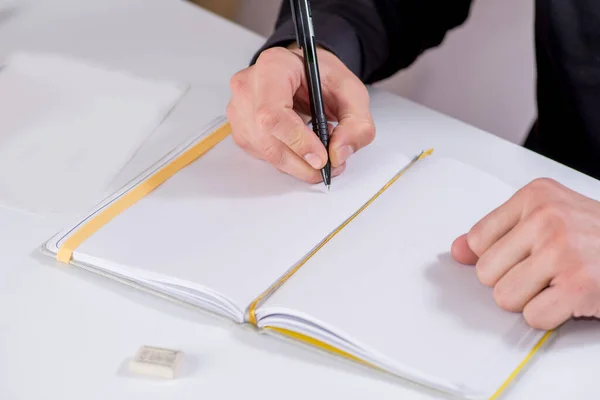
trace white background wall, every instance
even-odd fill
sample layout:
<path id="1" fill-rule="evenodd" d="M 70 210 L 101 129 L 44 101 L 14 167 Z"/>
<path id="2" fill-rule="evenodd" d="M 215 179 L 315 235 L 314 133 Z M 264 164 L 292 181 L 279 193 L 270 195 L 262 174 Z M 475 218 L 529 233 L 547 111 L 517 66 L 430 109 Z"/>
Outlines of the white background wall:
<path id="1" fill-rule="evenodd" d="M 379 84 L 378 86 L 449 115 L 514 142 L 522 142 L 535 115 L 534 78 L 535 78 L 533 40 L 533 0 L 475 0 L 467 24 L 450 32 L 441 46 L 426 53 L 410 68 Z M 281 0 L 244 0 L 235 21 L 264 36 L 271 33 Z"/>

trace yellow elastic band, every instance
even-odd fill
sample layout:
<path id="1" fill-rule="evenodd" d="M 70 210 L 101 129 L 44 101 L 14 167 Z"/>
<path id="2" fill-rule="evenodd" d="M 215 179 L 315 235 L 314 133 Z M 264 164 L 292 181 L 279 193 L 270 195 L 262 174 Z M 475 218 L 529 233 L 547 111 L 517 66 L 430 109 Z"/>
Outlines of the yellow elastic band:
<path id="1" fill-rule="evenodd" d="M 249 316 L 249 322 L 254 325 L 257 325 L 256 313 L 256 309 L 259 304 L 276 290 L 295 273 L 315 254 L 336 235 L 374 201 L 378 197 L 386 190 L 405 172 L 418 161 L 433 153 L 433 149 L 430 149 L 421 153 L 416 157 L 405 167 L 399 172 L 366 203 L 338 227 L 322 241 L 306 256 L 295 266 L 291 269 L 282 277 L 265 291 L 262 293 L 250 304 L 248 312 Z"/>
<path id="2" fill-rule="evenodd" d="M 418 160 L 422 159 L 432 154 L 434 150 L 433 148 L 426 151 L 424 151 L 417 157 L 417 161 Z"/>
<path id="3" fill-rule="evenodd" d="M 521 362 L 509 376 L 506 381 L 502 384 L 498 390 L 491 396 L 489 400 L 497 400 L 526 365 L 529 361 L 541 347 L 550 337 L 553 332 L 551 329 L 550 331 L 546 332 L 538 342 Z"/>
<path id="4" fill-rule="evenodd" d="M 65 263 L 70 263 L 74 250 L 82 243 L 112 219 L 148 194 L 186 166 L 197 159 L 230 134 L 231 130 L 229 123 L 225 123 L 178 157 L 162 168 L 157 172 L 136 186 L 84 225 L 70 236 L 61 247 L 58 252 L 57 257 L 58 261 Z"/>
<path id="5" fill-rule="evenodd" d="M 378 368 L 371 364 L 353 355 L 321 341 L 300 333 L 282 328 L 268 326 L 263 328 L 267 330 L 272 330 L 289 337 L 299 341 L 316 347 L 332 353 L 349 359 L 374 368 Z"/>

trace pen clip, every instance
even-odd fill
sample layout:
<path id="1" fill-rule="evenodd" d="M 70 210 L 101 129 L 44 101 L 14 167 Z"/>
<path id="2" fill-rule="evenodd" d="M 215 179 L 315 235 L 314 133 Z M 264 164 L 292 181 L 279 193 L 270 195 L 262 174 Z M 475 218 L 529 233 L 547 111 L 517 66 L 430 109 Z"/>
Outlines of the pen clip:
<path id="1" fill-rule="evenodd" d="M 290 6 L 292 15 L 292 19 L 295 27 L 296 35 L 296 41 L 299 48 L 302 48 L 301 34 L 299 21 L 297 20 L 298 16 L 297 4 L 297 0 L 290 0 Z"/>

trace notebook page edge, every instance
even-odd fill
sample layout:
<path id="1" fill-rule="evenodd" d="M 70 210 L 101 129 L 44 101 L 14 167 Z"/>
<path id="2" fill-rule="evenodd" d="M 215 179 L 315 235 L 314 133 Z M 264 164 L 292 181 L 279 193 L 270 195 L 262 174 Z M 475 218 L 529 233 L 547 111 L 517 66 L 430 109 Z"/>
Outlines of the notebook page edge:
<path id="1" fill-rule="evenodd" d="M 130 280 L 141 282 L 146 282 L 155 286 L 162 286 L 168 291 L 180 291 L 184 289 L 194 292 L 198 295 L 203 295 L 206 299 L 211 299 L 218 304 L 237 320 L 243 320 L 243 310 L 240 309 L 225 295 L 208 287 L 199 284 L 153 272 L 149 272 L 135 268 L 115 264 L 109 261 L 90 256 L 84 254 L 77 259 L 76 263 L 92 266 L 96 269 L 105 273 L 115 275 L 120 275 Z"/>
<path id="2" fill-rule="evenodd" d="M 130 279 L 124 276 L 120 276 L 98 268 L 93 265 L 78 261 L 71 263 L 76 267 L 100 276 L 117 282 L 138 290 L 148 293 L 157 297 L 194 310 L 195 311 L 201 311 L 217 317 L 227 321 L 242 324 L 243 322 L 239 315 L 235 315 L 231 313 L 228 314 L 217 306 L 211 306 L 207 303 L 199 304 L 175 295 L 170 291 L 162 290 L 155 286 L 142 281 Z"/>
<path id="3" fill-rule="evenodd" d="M 423 383 L 434 384 L 453 393 L 464 393 L 459 391 L 459 385 L 450 382 L 432 378 L 421 372 L 406 365 L 399 365 L 393 360 L 375 351 L 368 346 L 343 333 L 333 326 L 299 311 L 291 309 L 286 309 L 282 307 L 275 307 L 263 310 L 264 315 L 259 326 L 264 329 L 269 326 L 269 316 L 278 315 L 286 318 L 293 319 L 298 325 L 311 326 L 326 334 L 355 347 L 357 352 L 356 357 L 363 358 L 367 363 L 408 379 Z M 338 343 L 326 343 L 332 346 L 338 345 Z M 316 340 L 320 340 L 319 339 L 312 337 Z"/>
<path id="4" fill-rule="evenodd" d="M 361 351 L 353 350 L 345 346 L 341 345 L 334 340 L 327 340 L 322 335 L 306 332 L 308 330 L 301 328 L 295 329 L 291 327 L 286 327 L 287 324 L 279 324 L 275 323 L 266 325 L 259 329 L 266 334 L 272 335 L 281 339 L 285 339 L 296 345 L 300 344 L 314 351 L 320 351 L 327 355 L 332 355 L 378 372 L 390 375 L 394 378 L 401 379 L 404 383 L 415 385 L 422 391 L 433 392 L 439 395 L 458 397 L 471 400 L 488 400 L 487 396 L 482 396 L 462 391 L 456 386 L 449 382 L 431 381 L 428 377 L 421 375 L 417 370 L 410 373 L 406 371 L 399 372 L 393 368 L 368 355 Z"/>
<path id="5" fill-rule="evenodd" d="M 206 307 L 177 297 L 166 291 L 160 289 L 142 280 L 138 280 L 127 276 L 114 273 L 109 270 L 105 270 L 100 268 L 95 265 L 80 261 L 73 260 L 70 265 L 83 270 L 117 282 L 136 289 L 149 293 L 158 297 L 164 299 L 192 308 L 197 311 L 199 309 L 210 314 L 226 320 L 241 324 L 245 323 L 242 313 L 236 314 L 230 309 L 229 314 L 226 315 L 215 307 Z M 49 257 L 53 257 L 57 254 L 52 252 L 42 245 L 37 250 L 42 254 Z"/>
<path id="6" fill-rule="evenodd" d="M 471 400 L 496 400 L 512 385 L 526 367 L 531 364 L 533 359 L 547 342 L 552 332 L 538 332 L 529 339 L 526 354 L 521 354 L 513 358 L 513 365 L 504 377 L 491 381 L 485 379 L 489 369 L 482 368 L 473 380 L 484 379 L 484 384 L 480 385 L 466 385 L 456 382 L 443 381 L 406 365 L 400 364 L 342 334 L 326 324 L 315 320 L 306 314 L 281 307 L 274 307 L 261 310 L 258 328 L 265 333 L 277 332 L 278 336 L 282 335 L 294 341 L 298 341 L 333 355 L 340 356 L 368 367 L 388 373 L 428 389 L 436 390 L 449 395 L 458 396 Z"/>

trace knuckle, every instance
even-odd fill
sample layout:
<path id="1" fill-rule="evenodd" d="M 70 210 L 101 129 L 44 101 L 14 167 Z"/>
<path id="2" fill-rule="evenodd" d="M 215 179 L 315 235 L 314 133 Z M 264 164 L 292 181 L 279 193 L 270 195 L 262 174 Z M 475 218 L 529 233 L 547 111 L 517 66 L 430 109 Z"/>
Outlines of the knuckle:
<path id="1" fill-rule="evenodd" d="M 261 52 L 256 61 L 256 65 L 264 66 L 265 65 L 269 65 L 273 63 L 278 63 L 281 58 L 288 55 L 289 51 L 282 47 L 272 47 Z"/>
<path id="2" fill-rule="evenodd" d="M 561 231 L 567 230 L 568 226 L 569 216 L 568 209 L 561 204 L 556 202 L 546 202 L 539 205 L 531 214 L 531 218 L 535 224 L 537 224 L 538 228 L 543 228 L 552 229 L 555 235 L 565 233 Z"/>
<path id="3" fill-rule="evenodd" d="M 231 77 L 230 82 L 230 88 L 232 93 L 236 94 L 244 92 L 247 86 L 247 76 L 245 70 L 238 72 Z"/>
<path id="4" fill-rule="evenodd" d="M 263 147 L 262 152 L 265 158 L 265 160 L 276 167 L 280 167 L 284 165 L 285 153 L 278 148 L 274 145 L 269 143 Z"/>
<path id="5" fill-rule="evenodd" d="M 355 89 L 358 95 L 362 97 L 368 98 L 369 96 L 369 90 L 368 90 L 366 85 L 362 83 L 359 79 L 352 75 L 352 80 L 355 84 Z"/>
<path id="6" fill-rule="evenodd" d="M 576 249 L 577 245 L 577 240 L 570 232 L 568 228 L 561 227 L 561 229 L 557 229 L 551 234 L 549 242 L 546 247 L 551 248 L 554 253 L 558 252 L 562 254 L 571 254 L 572 250 Z"/>
<path id="7" fill-rule="evenodd" d="M 585 277 L 580 277 L 577 282 L 571 286 L 571 290 L 569 294 L 572 298 L 576 299 L 573 309 L 573 316 L 577 318 L 582 317 L 595 317 L 600 314 L 600 310 L 598 306 L 597 297 L 598 290 L 599 290 L 597 282 L 586 280 Z"/>
<path id="8" fill-rule="evenodd" d="M 280 113 L 273 109 L 269 107 L 260 107 L 257 111 L 255 117 L 256 123 L 260 130 L 267 132 L 272 130 L 280 123 L 281 117 Z"/>
<path id="9" fill-rule="evenodd" d="M 304 132 L 301 130 L 297 129 L 293 129 L 289 131 L 289 136 L 287 139 L 287 144 L 290 148 L 295 149 L 299 149 L 305 146 L 306 142 Z"/>
<path id="10" fill-rule="evenodd" d="M 555 192 L 560 185 L 553 179 L 549 178 L 536 178 L 524 187 L 521 190 L 527 199 L 534 204 L 548 200 L 549 194 Z"/>
<path id="11" fill-rule="evenodd" d="M 481 257 L 484 251 L 484 245 L 482 241 L 482 228 L 480 223 L 476 223 L 470 230 L 467 234 L 466 239 L 468 245 L 471 250 L 479 257 Z"/>
<path id="12" fill-rule="evenodd" d="M 247 150 L 250 148 L 248 139 L 242 134 L 238 133 L 236 130 L 232 130 L 232 137 L 236 145 L 245 150 Z"/>
<path id="13" fill-rule="evenodd" d="M 553 221 L 559 222 L 563 222 L 567 221 L 568 217 L 568 210 L 562 204 L 555 202 L 550 202 L 552 203 L 547 203 L 540 207 L 546 216 L 548 218 Z"/>
<path id="14" fill-rule="evenodd" d="M 504 310 L 511 312 L 518 312 L 520 308 L 519 305 L 515 301 L 508 288 L 503 285 L 499 284 L 494 287 L 493 294 L 494 300 L 499 307 Z"/>
<path id="15" fill-rule="evenodd" d="M 526 307 L 523 312 L 523 317 L 529 326 L 535 329 L 542 330 L 553 329 L 548 326 L 538 312 L 532 311 Z"/>
<path id="16" fill-rule="evenodd" d="M 236 110 L 235 106 L 231 100 L 227 105 L 225 111 L 227 119 L 231 122 L 231 121 L 235 119 L 236 115 Z"/>
<path id="17" fill-rule="evenodd" d="M 481 284 L 488 287 L 493 287 L 495 283 L 494 277 L 489 273 L 485 260 L 480 259 L 475 265 L 475 269 L 476 275 Z"/>
<path id="18" fill-rule="evenodd" d="M 591 293 L 600 293 L 600 279 L 598 278 L 597 273 L 592 265 L 581 260 L 577 260 L 572 263 L 571 268 L 574 273 L 575 278 L 571 280 L 570 285 L 571 292 L 576 296 L 584 296 Z"/>
<path id="19" fill-rule="evenodd" d="M 340 89 L 344 89 L 347 88 L 349 94 L 351 94 L 354 99 L 368 106 L 370 102 L 370 94 L 367 86 L 358 79 L 352 74 L 351 78 L 344 80 L 340 83 Z"/>
<path id="20" fill-rule="evenodd" d="M 543 178 L 537 178 L 530 182 L 527 186 L 530 191 L 539 192 L 543 192 L 554 189 L 559 185 L 554 179 L 542 177 Z"/>
<path id="21" fill-rule="evenodd" d="M 368 121 L 364 123 L 364 127 L 362 129 L 363 134 L 365 142 L 369 144 L 373 142 L 376 136 L 376 128 L 373 122 Z"/>
<path id="22" fill-rule="evenodd" d="M 542 245 L 538 247 L 534 246 L 532 250 L 531 258 L 533 267 L 541 270 L 542 268 L 553 277 L 552 284 L 559 284 L 566 277 L 563 273 L 565 270 L 565 264 L 563 263 L 564 257 L 564 253 L 563 249 L 556 247 L 550 242 L 542 242 Z"/>

